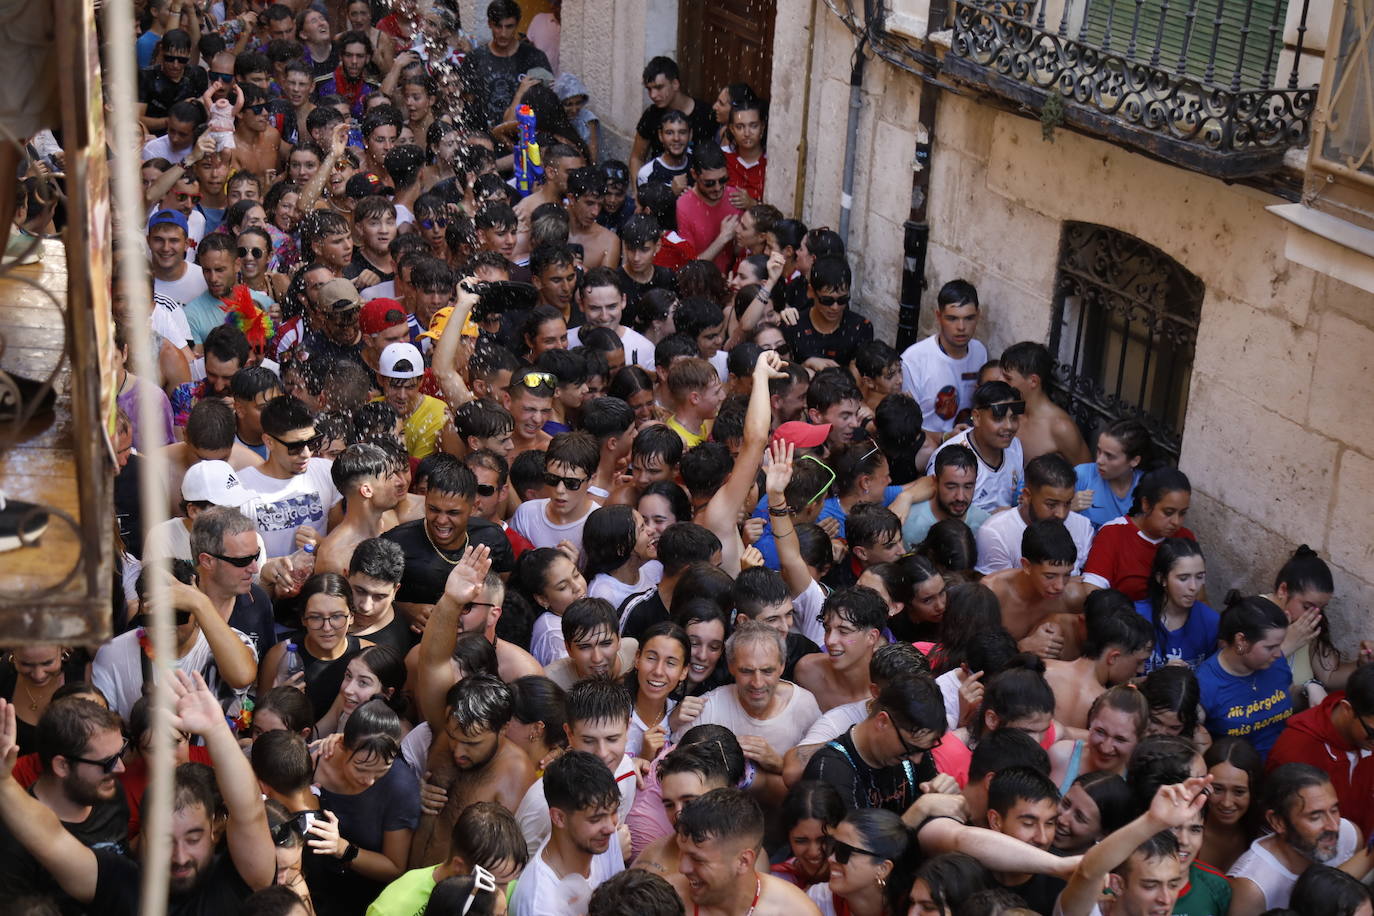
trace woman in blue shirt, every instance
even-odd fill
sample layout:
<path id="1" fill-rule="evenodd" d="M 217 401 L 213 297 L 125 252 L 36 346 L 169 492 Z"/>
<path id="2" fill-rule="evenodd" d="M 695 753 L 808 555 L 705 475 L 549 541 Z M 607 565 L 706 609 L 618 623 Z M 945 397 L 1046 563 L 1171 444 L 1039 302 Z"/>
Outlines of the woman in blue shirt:
<path id="1" fill-rule="evenodd" d="M 1145 663 L 1146 674 L 1173 661 L 1182 661 L 1194 669 L 1216 651 L 1219 616 L 1216 611 L 1197 599 L 1204 587 L 1206 574 L 1205 560 L 1196 541 L 1180 538 L 1167 538 L 1158 546 L 1148 584 L 1148 598 L 1135 602 L 1136 611 L 1152 622 L 1155 632 L 1154 647 Z"/>
<path id="2" fill-rule="evenodd" d="M 1149 432 L 1143 424 L 1134 420 L 1117 420 L 1098 435 L 1096 461 L 1075 466 L 1077 478 L 1075 499 L 1072 508 L 1088 517 L 1095 529 L 1130 512 L 1135 487 L 1142 475 L 1141 467 L 1148 459 L 1151 446 Z"/>
<path id="3" fill-rule="evenodd" d="M 1219 632 L 1222 648 L 1199 667 L 1197 674 L 1206 714 L 1206 727 L 1214 738 L 1236 737 L 1248 741 L 1263 758 L 1267 755 L 1293 711 L 1289 690 L 1293 676 L 1281 648 L 1289 623 L 1284 611 L 1268 599 L 1257 597 L 1240 598 L 1233 592 L 1227 595 L 1227 607 L 1220 619 Z"/>

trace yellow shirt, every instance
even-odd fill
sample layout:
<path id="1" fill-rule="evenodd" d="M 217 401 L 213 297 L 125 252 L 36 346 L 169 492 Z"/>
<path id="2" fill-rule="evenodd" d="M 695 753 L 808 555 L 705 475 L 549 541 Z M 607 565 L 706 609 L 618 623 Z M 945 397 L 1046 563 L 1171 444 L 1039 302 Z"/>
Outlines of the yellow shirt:
<path id="1" fill-rule="evenodd" d="M 429 395 L 421 395 L 421 400 L 413 412 L 405 419 L 403 428 L 406 448 L 411 457 L 418 460 L 438 451 L 437 438 L 447 419 L 445 403 Z M 385 400 L 378 396 L 374 401 Z"/>
<path id="2" fill-rule="evenodd" d="M 698 445 L 705 441 L 710 432 L 711 424 L 709 420 L 702 424 L 699 434 L 691 432 L 681 425 L 675 416 L 670 416 L 666 424 L 682 438 L 685 448 L 689 449 Z"/>

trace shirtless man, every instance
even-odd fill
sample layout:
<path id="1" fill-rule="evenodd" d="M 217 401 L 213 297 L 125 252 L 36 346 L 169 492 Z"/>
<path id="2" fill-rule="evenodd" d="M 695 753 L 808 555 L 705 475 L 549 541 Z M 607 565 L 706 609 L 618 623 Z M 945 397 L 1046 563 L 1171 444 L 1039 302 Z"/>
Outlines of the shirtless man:
<path id="1" fill-rule="evenodd" d="M 531 216 L 537 207 L 546 203 L 562 205 L 567 192 L 568 174 L 573 170 L 587 166 L 585 160 L 574 148 L 561 144 L 556 144 L 544 153 L 544 183 L 516 205 L 515 210 L 518 220 L 516 245 L 513 256 L 516 263 L 524 263 L 530 254 Z"/>
<path id="2" fill-rule="evenodd" d="M 1027 463 L 1042 454 L 1058 452 L 1073 465 L 1087 463 L 1093 458 L 1074 420 L 1048 397 L 1046 389 L 1052 376 L 1053 360 L 1047 348 L 1038 342 L 1026 341 L 1007 348 L 1001 355 L 1000 366 L 1008 382 L 1021 393 L 1027 408 L 1017 431 Z"/>
<path id="3" fill-rule="evenodd" d="M 1113 590 L 1103 589 L 1091 593 L 1085 601 L 1084 616 L 1086 631 L 1081 657 L 1071 661 L 1050 660 L 1046 662 L 1046 678 L 1056 697 L 1055 720 L 1073 728 L 1087 728 L 1089 711 L 1096 698 L 1112 686 L 1127 683 L 1138 674 L 1141 664 L 1150 656 L 1153 640 L 1151 622 L 1137 613 L 1128 598 Z"/>
<path id="4" fill-rule="evenodd" d="M 178 515 L 182 481 L 188 468 L 197 462 L 209 460 L 227 460 L 236 471 L 256 464 L 261 459 L 249 449 L 235 441 L 236 421 L 234 410 L 221 398 L 207 398 L 197 403 L 190 412 L 185 431 L 185 441 L 170 444 L 162 449 L 169 468 L 168 490 L 170 515 Z"/>
<path id="5" fill-rule="evenodd" d="M 1061 521 L 1046 519 L 1029 525 L 1022 537 L 1020 567 L 991 574 L 981 581 L 997 595 L 1001 608 L 1003 625 L 1018 643 L 1022 651 L 1032 652 L 1046 659 L 1056 658 L 1073 659 L 1079 656 L 1081 615 L 1087 595 L 1095 588 L 1070 574 L 1078 555 L 1073 540 Z"/>
<path id="6" fill-rule="evenodd" d="M 589 167 L 573 171 L 568 178 L 567 208 L 570 218 L 569 243 L 583 245 L 583 270 L 589 270 L 596 267 L 605 266 L 613 269 L 620 264 L 621 244 L 617 235 L 596 222 L 601 212 L 602 199 L 605 189 L 605 176 L 601 168 Z"/>
<path id="7" fill-rule="evenodd" d="M 678 892 L 687 911 L 700 916 L 816 916 L 819 910 L 803 890 L 786 881 L 756 870 L 757 850 L 764 837 L 763 811 L 751 795 L 736 788 L 716 788 L 688 804 L 679 815 L 675 826 L 679 851 L 679 873 L 667 877 Z"/>
<path id="8" fill-rule="evenodd" d="M 512 439 L 514 447 L 509 456 L 511 460 L 524 451 L 548 449 L 552 437 L 542 429 L 552 414 L 552 405 L 557 389 L 556 379 L 547 373 L 525 372 L 513 375 L 509 388 L 510 410 L 515 422 Z"/>
<path id="9" fill-rule="evenodd" d="M 824 625 L 825 652 L 809 655 L 798 661 L 794 674 L 795 682 L 813 692 L 822 712 L 844 704 L 868 700 L 872 694 L 869 667 L 873 652 L 883 641 L 882 631 L 888 616 L 886 603 L 875 590 L 864 587 L 853 587 L 836 591 L 825 600 L 821 612 Z"/>
<path id="10" fill-rule="evenodd" d="M 679 747 L 665 755 L 658 765 L 658 773 L 665 812 L 671 824 L 675 827 L 680 813 L 687 804 L 712 790 L 729 786 L 730 782 L 723 755 L 712 743 Z M 665 877 L 679 873 L 680 849 L 675 831 L 647 846 L 635 861 L 633 867 L 648 870 Z"/>
<path id="11" fill-rule="evenodd" d="M 266 91 L 250 84 L 243 84 L 242 88 L 244 97 L 244 105 L 238 117 L 235 132 L 235 147 L 233 153 L 233 166 L 235 171 L 249 171 L 261 176 L 266 176 L 278 168 L 280 152 L 281 136 L 277 128 L 271 125 L 268 107 L 270 99 Z"/>
<path id="12" fill-rule="evenodd" d="M 358 443 L 348 447 L 331 465 L 331 475 L 336 487 L 345 499 L 346 507 L 342 521 L 331 528 L 316 552 L 315 572 L 346 573 L 355 548 L 363 540 L 376 537 L 396 524 L 395 514 L 391 511 L 398 503 L 400 494 L 393 463 L 382 449 L 370 443 Z"/>

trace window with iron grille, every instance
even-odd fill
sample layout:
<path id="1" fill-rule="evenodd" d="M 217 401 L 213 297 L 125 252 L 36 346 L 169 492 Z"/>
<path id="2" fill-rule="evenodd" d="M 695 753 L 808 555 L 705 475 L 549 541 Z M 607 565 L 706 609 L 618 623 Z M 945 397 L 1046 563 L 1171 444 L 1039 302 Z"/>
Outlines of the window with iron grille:
<path id="1" fill-rule="evenodd" d="M 1310 150 L 1310 167 L 1304 202 L 1369 229 L 1374 229 L 1374 0 L 1337 0 L 1334 8 Z"/>
<path id="2" fill-rule="evenodd" d="M 1137 238 L 1106 226 L 1070 221 L 1064 227 L 1056 280 L 1050 349 L 1056 360 L 1055 399 L 1073 416 L 1087 438 L 1104 423 L 1123 418 L 1138 418 L 1149 428 L 1157 449 L 1176 458 L 1181 444 L 1197 330 L 1205 289 L 1202 281 L 1163 252 Z"/>

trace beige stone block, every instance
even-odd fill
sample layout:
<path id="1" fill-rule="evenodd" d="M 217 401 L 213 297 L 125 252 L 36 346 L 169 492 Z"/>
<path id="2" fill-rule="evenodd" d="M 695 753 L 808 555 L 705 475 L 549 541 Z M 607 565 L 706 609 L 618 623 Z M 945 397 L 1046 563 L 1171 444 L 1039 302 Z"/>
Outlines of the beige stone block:
<path id="1" fill-rule="evenodd" d="M 1245 516 L 1300 543 L 1321 544 L 1329 513 L 1329 505 L 1339 443 L 1315 434 L 1273 411 L 1263 400 L 1263 391 L 1241 391 L 1204 374 L 1194 373 L 1184 432 L 1180 466 L 1195 486 Z"/>
<path id="2" fill-rule="evenodd" d="M 1326 610 L 1333 642 L 1346 659 L 1355 661 L 1360 640 L 1374 639 L 1374 617 L 1369 611 L 1374 605 L 1374 581 L 1366 576 L 1361 576 L 1338 566 L 1333 566 L 1332 572 L 1337 591 Z"/>
<path id="3" fill-rule="evenodd" d="M 1247 302 L 1259 309 L 1284 313 L 1294 324 L 1305 324 L 1313 281 L 1312 273 L 1289 264 L 1283 256 L 1285 237 L 1282 220 L 1264 212 L 1264 205 L 1278 202 L 1273 197 L 1191 173 L 1068 130 L 1057 130 L 1053 144 L 1043 140 L 1037 120 L 999 113 L 994 124 L 987 177 L 989 188 L 1025 207 L 1058 219 L 1084 221 L 1113 227 L 1157 246 L 1200 277 L 1211 292 Z"/>
<path id="4" fill-rule="evenodd" d="M 870 63 L 867 74 L 877 74 L 878 79 L 868 78 L 866 88 L 871 95 L 866 92 L 865 105 L 871 105 L 881 120 L 913 132 L 917 129 L 923 83 L 914 75 L 882 62 Z"/>
<path id="5" fill-rule="evenodd" d="M 1318 335 L 1312 330 L 1296 327 L 1282 316 L 1260 311 L 1244 303 L 1209 293 L 1204 299 L 1193 364 L 1195 373 L 1212 376 L 1237 391 L 1255 392 L 1269 408 L 1297 423 L 1306 422 L 1314 359 L 1317 351 Z"/>
<path id="6" fill-rule="evenodd" d="M 1316 431 L 1353 445 L 1367 453 L 1374 453 L 1374 392 L 1374 330 L 1354 322 L 1342 315 L 1329 313 L 1322 316 L 1309 408 L 1310 425 Z"/>
<path id="7" fill-rule="evenodd" d="M 1341 455 L 1326 546 L 1326 553 L 1331 561 L 1370 581 L 1374 581 L 1374 478 L 1374 458 L 1347 448 Z"/>
<path id="8" fill-rule="evenodd" d="M 838 224 L 844 159 L 844 136 L 847 123 L 849 88 L 847 84 L 835 80 L 827 79 L 817 85 L 813 91 L 813 101 L 818 110 L 812 125 L 812 135 L 815 141 L 810 148 L 810 160 L 808 165 L 807 200 L 804 221 L 809 225 L 829 225 L 834 227 Z"/>
<path id="9" fill-rule="evenodd" d="M 1323 52 L 1311 48 L 1305 44 L 1302 57 L 1298 64 L 1298 88 L 1311 88 L 1320 84 L 1324 63 Z M 1286 47 L 1279 52 L 1273 79 L 1276 86 L 1285 88 L 1289 85 L 1295 54 L 1295 47 Z"/>
<path id="10" fill-rule="evenodd" d="M 1334 3 L 1330 0 L 1309 0 L 1309 3 L 1290 3 L 1287 7 L 1283 35 L 1284 45 L 1295 46 L 1298 38 L 1298 31 L 1304 9 L 1307 11 L 1306 31 L 1303 37 L 1304 55 L 1309 52 L 1322 53 L 1330 46 L 1328 35 L 1331 28 Z"/>
<path id="11" fill-rule="evenodd" d="M 1335 312 L 1358 324 L 1374 329 L 1374 294 L 1328 275 L 1318 275 L 1315 280 L 1312 304 L 1314 312 Z"/>
<path id="12" fill-rule="evenodd" d="M 1246 594 L 1266 593 L 1272 586 L 1274 574 L 1291 555 L 1297 544 L 1284 534 L 1267 528 L 1239 512 L 1201 487 L 1196 479 L 1192 479 L 1193 490 L 1187 524 L 1196 535 L 1206 557 L 1208 602 L 1219 610 L 1225 594 L 1233 587 Z"/>

